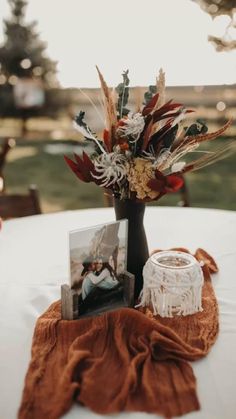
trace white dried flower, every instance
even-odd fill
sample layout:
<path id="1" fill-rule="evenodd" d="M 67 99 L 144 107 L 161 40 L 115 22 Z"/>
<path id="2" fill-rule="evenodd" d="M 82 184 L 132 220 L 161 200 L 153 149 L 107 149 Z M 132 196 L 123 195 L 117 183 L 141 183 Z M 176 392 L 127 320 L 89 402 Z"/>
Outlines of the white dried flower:
<path id="1" fill-rule="evenodd" d="M 177 162 L 172 165 L 171 170 L 172 173 L 179 172 L 181 172 L 182 171 L 186 164 L 186 163 L 182 161 L 183 162 Z"/>
<path id="2" fill-rule="evenodd" d="M 103 153 L 105 153 L 105 151 L 103 147 L 95 136 L 87 125 L 80 125 L 75 121 L 73 121 L 73 127 L 86 138 L 91 140 L 95 142 L 98 147 L 101 151 Z"/>
<path id="3" fill-rule="evenodd" d="M 184 155 L 195 150 L 198 146 L 198 144 L 190 144 L 184 149 L 178 149 L 178 148 L 172 152 L 171 152 L 167 149 L 163 150 L 159 156 L 154 164 L 155 168 L 159 170 L 160 171 L 164 171 L 170 168 L 172 173 L 177 171 L 181 171 L 185 165 L 185 162 L 181 161 L 180 163 L 179 161 Z"/>
<path id="4" fill-rule="evenodd" d="M 171 129 L 172 128 L 178 124 L 186 117 L 187 109 L 183 107 L 181 109 L 181 113 L 175 118 L 171 125 Z"/>
<path id="5" fill-rule="evenodd" d="M 117 133 L 122 137 L 126 137 L 131 136 L 134 140 L 135 143 L 139 138 L 143 130 L 145 125 L 145 121 L 144 118 L 141 113 L 135 113 L 129 112 L 127 118 L 122 120 L 125 123 L 117 129 Z"/>
<path id="6" fill-rule="evenodd" d="M 114 184 L 122 181 L 127 174 L 127 158 L 123 154 L 119 154 L 114 152 L 115 153 L 103 154 L 101 155 L 94 160 L 93 161 L 95 168 L 97 174 L 92 174 L 93 177 L 103 182 L 99 185 L 102 187 L 108 187 Z"/>
<path id="7" fill-rule="evenodd" d="M 162 171 L 168 168 L 170 164 L 171 154 L 171 153 L 168 149 L 164 149 L 158 157 L 155 163 L 154 164 L 156 169 L 160 171 Z"/>

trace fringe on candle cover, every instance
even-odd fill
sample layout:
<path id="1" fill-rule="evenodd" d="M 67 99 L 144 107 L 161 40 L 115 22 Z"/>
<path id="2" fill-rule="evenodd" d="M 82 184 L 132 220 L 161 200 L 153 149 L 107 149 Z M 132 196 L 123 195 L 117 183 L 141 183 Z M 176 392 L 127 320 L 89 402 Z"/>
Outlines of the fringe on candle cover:
<path id="1" fill-rule="evenodd" d="M 141 307 L 149 306 L 153 311 L 154 316 L 158 314 L 162 317 L 173 317 L 174 315 L 183 316 L 190 315 L 202 310 L 202 295 L 203 275 L 201 265 L 191 255 L 187 255 L 180 252 L 166 251 L 151 256 L 144 266 L 143 272 L 144 286 L 140 296 L 140 302 L 136 307 Z M 164 267 L 158 261 L 160 255 L 167 257 L 177 257 L 186 262 L 185 267 L 181 269 L 173 267 Z"/>
<path id="2" fill-rule="evenodd" d="M 202 285 L 197 286 L 189 288 L 181 297 L 180 305 L 175 304 L 176 299 L 176 295 L 161 291 L 161 288 L 144 288 L 140 296 L 141 299 L 139 304 L 135 307 L 146 306 L 151 306 L 153 310 L 153 314 L 156 315 L 158 314 L 162 317 L 172 317 L 175 315 L 182 315 L 184 316 L 192 314 L 202 310 L 202 299 L 201 297 Z"/>

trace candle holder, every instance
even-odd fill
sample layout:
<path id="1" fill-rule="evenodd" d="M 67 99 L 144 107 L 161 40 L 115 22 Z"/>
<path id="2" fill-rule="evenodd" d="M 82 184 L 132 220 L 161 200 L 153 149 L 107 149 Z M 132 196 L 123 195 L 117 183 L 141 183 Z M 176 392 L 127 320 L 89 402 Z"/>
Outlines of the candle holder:
<path id="1" fill-rule="evenodd" d="M 140 295 L 141 300 L 139 306 L 150 306 L 153 310 L 154 315 L 158 314 L 162 317 L 172 317 L 175 315 L 190 315 L 202 310 L 202 288 L 204 279 L 200 263 L 190 254 L 178 251 L 163 251 L 154 254 L 149 258 L 144 267 L 143 272 L 144 287 Z"/>

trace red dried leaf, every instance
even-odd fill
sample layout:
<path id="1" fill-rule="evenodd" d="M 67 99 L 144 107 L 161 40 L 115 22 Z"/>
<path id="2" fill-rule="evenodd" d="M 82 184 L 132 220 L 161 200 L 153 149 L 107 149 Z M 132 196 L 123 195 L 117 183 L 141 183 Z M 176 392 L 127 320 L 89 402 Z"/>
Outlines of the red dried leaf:
<path id="1" fill-rule="evenodd" d="M 151 135 L 153 124 L 153 120 L 151 119 L 144 131 L 143 141 L 142 150 L 146 150 L 148 144 L 151 137 Z"/>
<path id="2" fill-rule="evenodd" d="M 89 170 L 92 171 L 94 170 L 94 165 L 90 158 L 89 157 L 86 152 L 83 151 L 83 159 L 84 163 Z"/>
<path id="3" fill-rule="evenodd" d="M 79 171 L 78 166 L 75 162 L 66 156 L 64 154 L 64 158 L 67 164 L 70 168 L 81 181 L 87 182 L 87 181 L 84 177 L 82 173 Z"/>
<path id="4" fill-rule="evenodd" d="M 75 159 L 78 164 L 78 165 L 82 165 L 83 163 L 83 161 L 80 156 L 75 153 L 74 154 Z"/>
<path id="5" fill-rule="evenodd" d="M 175 118 L 181 114 L 181 111 L 176 111 L 178 112 L 174 112 L 170 113 L 172 112 L 168 113 L 170 112 L 167 113 L 162 115 L 162 116 L 158 118 L 158 121 L 161 121 L 161 120 L 169 118 L 170 120 L 170 118 L 174 120 L 174 118 Z M 155 121 L 155 117 L 154 119 L 154 123 L 155 122 L 158 122 L 156 121 Z"/>
<path id="6" fill-rule="evenodd" d="M 178 103 L 170 103 L 173 101 L 169 101 L 160 108 L 156 110 L 153 114 L 153 118 L 154 122 L 157 122 L 161 116 L 175 109 L 183 106 L 182 104 Z"/>
<path id="7" fill-rule="evenodd" d="M 108 151 L 109 152 L 113 151 L 112 150 L 112 148 L 110 138 L 110 134 L 108 130 L 104 129 L 103 134 L 103 139 L 105 144 Z"/>
<path id="8" fill-rule="evenodd" d="M 142 111 L 142 115 L 145 116 L 149 114 L 154 108 L 157 102 L 159 97 L 159 93 L 157 93 L 157 95 L 156 93 L 143 109 Z"/>
<path id="9" fill-rule="evenodd" d="M 67 164 L 71 169 L 72 171 L 76 172 L 77 170 L 77 164 L 72 160 L 65 155 L 64 154 L 64 158 Z"/>
<path id="10" fill-rule="evenodd" d="M 85 182 L 89 182 L 94 181 L 94 180 L 91 174 L 94 170 L 94 166 L 92 162 L 88 156 L 84 151 L 83 154 L 83 159 L 75 153 L 75 161 L 72 160 L 66 156 L 64 156 L 64 158 L 66 162 L 79 179 Z"/>
<path id="11" fill-rule="evenodd" d="M 163 191 L 164 187 L 164 186 L 163 182 L 157 179 L 151 179 L 148 183 L 148 187 L 149 187 L 154 191 L 160 192 Z"/>
<path id="12" fill-rule="evenodd" d="M 166 192 L 175 192 L 179 190 L 183 185 L 184 181 L 182 177 L 177 176 L 173 175 L 170 175 L 166 177 L 166 188 L 165 186 Z"/>
<path id="13" fill-rule="evenodd" d="M 91 168 L 91 162 L 88 156 L 87 157 L 87 162 L 82 159 L 81 157 L 76 154 L 74 154 L 77 164 L 78 169 L 80 173 L 82 173 L 83 176 L 85 181 L 88 182 L 90 182 L 92 179 L 90 171 L 95 167 L 93 166 Z M 84 153 L 83 156 L 84 158 Z"/>
<path id="14" fill-rule="evenodd" d="M 163 192 L 165 188 L 165 177 L 160 171 L 156 170 L 155 173 L 155 178 L 150 180 L 148 183 L 148 185 L 152 190 L 160 192 Z"/>
<path id="15" fill-rule="evenodd" d="M 163 195 L 170 192 L 175 192 L 179 190 L 183 185 L 183 180 L 181 177 L 173 175 L 165 176 L 159 171 L 157 169 L 155 172 L 155 179 L 151 179 L 148 183 L 148 185 L 151 189 L 155 191 L 160 192 L 161 195 L 158 198 Z"/>

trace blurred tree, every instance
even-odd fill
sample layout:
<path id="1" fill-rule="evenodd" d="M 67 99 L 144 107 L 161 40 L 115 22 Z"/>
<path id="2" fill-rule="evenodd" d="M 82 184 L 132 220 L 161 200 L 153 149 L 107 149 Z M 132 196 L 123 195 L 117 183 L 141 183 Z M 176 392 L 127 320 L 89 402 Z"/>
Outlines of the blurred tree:
<path id="1" fill-rule="evenodd" d="M 27 5 L 27 0 L 8 0 L 11 10 L 11 15 L 10 19 L 4 21 L 5 44 L 0 48 L 1 75 L 4 75 L 7 81 L 12 85 L 16 84 L 18 78 L 38 78 L 44 82 L 45 87 L 54 87 L 57 85 L 56 74 L 56 63 L 48 58 L 45 53 L 46 44 L 39 39 L 39 36 L 35 29 L 37 22 L 25 23 L 25 9 Z"/>
<path id="2" fill-rule="evenodd" d="M 210 42 L 212 42 L 215 46 L 217 51 L 228 51 L 232 50 L 236 48 L 236 41 L 235 37 L 236 27 L 236 0 L 192 0 L 199 4 L 203 10 L 209 14 L 214 18 L 218 16 L 224 15 L 228 15 L 230 18 L 229 24 L 227 26 L 224 34 L 222 37 L 218 37 L 210 35 L 208 38 Z M 232 36 L 232 32 L 234 33 Z"/>
<path id="3" fill-rule="evenodd" d="M 0 48 L 0 117 L 17 117 L 22 119 L 22 135 L 24 137 L 27 125 L 26 122 L 29 117 L 36 116 L 42 116 L 57 117 L 59 112 L 64 111 L 70 106 L 70 96 L 63 94 L 63 90 L 59 88 L 59 86 L 56 76 L 56 63 L 48 58 L 45 52 L 46 48 L 46 43 L 41 41 L 35 27 L 37 22 L 25 23 L 25 11 L 27 4 L 27 0 L 8 0 L 11 10 L 11 14 L 10 18 L 4 20 L 4 29 L 5 39 L 3 44 Z"/>

